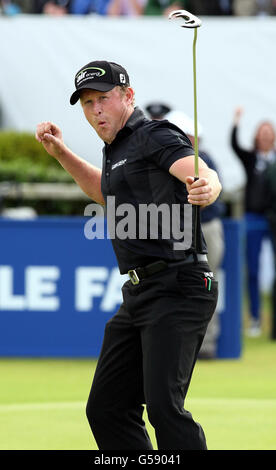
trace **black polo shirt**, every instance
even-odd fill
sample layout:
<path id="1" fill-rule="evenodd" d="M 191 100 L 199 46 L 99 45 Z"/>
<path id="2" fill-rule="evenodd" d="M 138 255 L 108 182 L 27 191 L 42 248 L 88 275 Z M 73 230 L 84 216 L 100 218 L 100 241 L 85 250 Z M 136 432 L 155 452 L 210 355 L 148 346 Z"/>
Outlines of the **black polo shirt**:
<path id="1" fill-rule="evenodd" d="M 188 203 L 186 185 L 169 173 L 170 166 L 177 160 L 186 156 L 195 155 L 189 138 L 177 127 L 166 120 L 161 121 L 149 120 L 137 106 L 122 130 L 119 131 L 111 144 L 105 144 L 103 151 L 103 162 L 101 186 L 102 193 L 105 199 L 109 233 L 118 262 L 121 275 L 140 266 L 144 266 L 159 259 L 171 262 L 183 259 L 190 253 L 195 251 L 193 230 L 184 234 L 181 239 L 180 234 L 187 228 L 192 227 L 192 214 L 194 208 Z M 178 219 L 180 233 L 176 235 L 172 229 Z M 200 253 L 207 253 L 205 242 L 201 232 L 202 246 Z M 177 212 L 172 213 L 173 205 Z"/>

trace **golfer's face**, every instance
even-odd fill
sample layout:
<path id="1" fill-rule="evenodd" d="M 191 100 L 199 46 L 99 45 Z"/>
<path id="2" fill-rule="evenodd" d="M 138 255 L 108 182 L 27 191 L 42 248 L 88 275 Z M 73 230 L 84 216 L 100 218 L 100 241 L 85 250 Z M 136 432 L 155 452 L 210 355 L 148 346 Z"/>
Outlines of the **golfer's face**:
<path id="1" fill-rule="evenodd" d="M 86 119 L 95 130 L 99 136 L 104 142 L 111 143 L 115 138 L 117 133 L 124 125 L 128 117 L 128 101 L 126 95 L 125 96 L 117 86 L 108 92 L 102 92 L 88 89 L 86 90 L 82 90 L 80 100 Z"/>

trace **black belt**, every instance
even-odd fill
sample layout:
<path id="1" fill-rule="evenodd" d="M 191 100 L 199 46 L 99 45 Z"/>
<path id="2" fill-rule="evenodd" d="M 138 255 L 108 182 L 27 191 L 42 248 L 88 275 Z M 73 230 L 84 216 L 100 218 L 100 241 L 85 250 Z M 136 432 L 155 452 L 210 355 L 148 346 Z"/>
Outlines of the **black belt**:
<path id="1" fill-rule="evenodd" d="M 178 262 L 167 263 L 166 261 L 160 260 L 150 264 L 143 267 L 138 267 L 132 270 L 129 270 L 128 273 L 130 279 L 133 285 L 137 285 L 141 280 L 146 278 L 154 274 L 169 268 L 171 268 L 186 264 L 189 264 L 197 262 L 208 262 L 207 256 L 202 254 L 194 254 L 196 255 L 191 254 L 184 259 Z"/>

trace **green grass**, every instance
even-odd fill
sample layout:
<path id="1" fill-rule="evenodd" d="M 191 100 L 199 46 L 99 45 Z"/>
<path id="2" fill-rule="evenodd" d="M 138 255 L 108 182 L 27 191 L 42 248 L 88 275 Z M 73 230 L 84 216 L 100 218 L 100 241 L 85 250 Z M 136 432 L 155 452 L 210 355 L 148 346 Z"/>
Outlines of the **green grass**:
<path id="1" fill-rule="evenodd" d="M 85 406 L 96 364 L 95 360 L 2 359 L 0 361 L 1 386 L 0 391 L 0 450 L 59 449 L 97 449 L 85 416 Z M 265 450 L 276 449 L 276 342 L 269 340 L 268 304 L 265 298 L 265 309 L 264 332 L 260 338 L 244 338 L 242 358 L 234 360 L 199 361 L 196 366 L 185 406 L 202 425 L 206 434 L 209 450 L 244 450 L 248 449 Z M 156 446 L 153 429 L 148 422 L 145 411 L 145 420 L 155 448 Z"/>

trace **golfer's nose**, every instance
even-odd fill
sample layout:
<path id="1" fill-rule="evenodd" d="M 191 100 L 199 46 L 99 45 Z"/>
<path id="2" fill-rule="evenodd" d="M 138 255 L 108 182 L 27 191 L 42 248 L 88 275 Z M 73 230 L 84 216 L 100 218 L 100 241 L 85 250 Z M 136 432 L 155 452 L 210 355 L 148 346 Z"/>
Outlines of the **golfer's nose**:
<path id="1" fill-rule="evenodd" d="M 99 115 L 102 113 L 102 107 L 100 102 L 96 101 L 94 104 L 93 109 L 94 114 L 98 116 Z"/>

